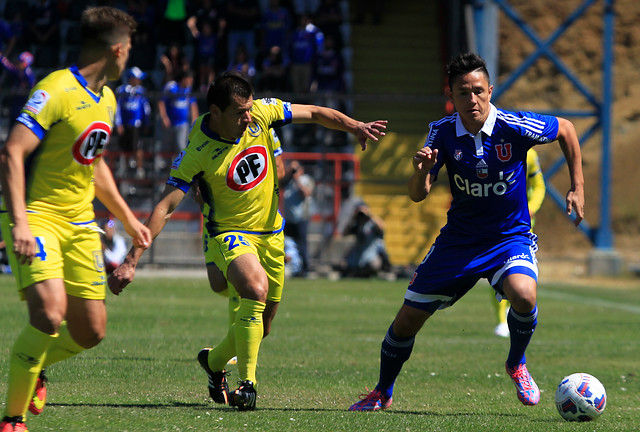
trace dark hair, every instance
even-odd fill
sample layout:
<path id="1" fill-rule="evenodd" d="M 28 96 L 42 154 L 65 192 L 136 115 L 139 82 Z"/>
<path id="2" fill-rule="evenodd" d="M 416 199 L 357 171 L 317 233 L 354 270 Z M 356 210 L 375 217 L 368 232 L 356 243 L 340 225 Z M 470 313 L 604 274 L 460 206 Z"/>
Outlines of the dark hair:
<path id="1" fill-rule="evenodd" d="M 452 59 L 447 66 L 448 82 L 450 89 L 457 78 L 458 77 L 478 70 L 484 74 L 488 82 L 490 83 L 490 77 L 484 59 L 475 53 L 462 53 Z"/>
<path id="2" fill-rule="evenodd" d="M 133 17 L 121 10 L 110 7 L 90 7 L 83 11 L 81 18 L 81 36 L 83 44 L 93 47 L 100 48 L 105 48 L 122 41 L 123 38 L 129 37 L 135 32 L 136 26 L 136 22 Z"/>
<path id="3" fill-rule="evenodd" d="M 248 99 L 254 94 L 250 83 L 242 77 L 236 74 L 230 72 L 226 72 L 216 79 L 210 86 L 207 93 L 207 103 L 209 106 L 216 105 L 222 112 L 231 104 L 232 96 L 238 96 L 245 99 Z"/>

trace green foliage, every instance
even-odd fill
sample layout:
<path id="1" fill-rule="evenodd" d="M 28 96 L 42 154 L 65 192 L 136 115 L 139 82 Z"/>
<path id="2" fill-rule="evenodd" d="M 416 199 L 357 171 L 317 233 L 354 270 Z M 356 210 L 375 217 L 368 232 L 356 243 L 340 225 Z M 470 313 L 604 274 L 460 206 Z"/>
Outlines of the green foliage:
<path id="1" fill-rule="evenodd" d="M 199 350 L 220 340 L 226 332 L 226 304 L 222 298 L 211 293 L 204 278 L 152 278 L 141 276 L 119 297 L 108 295 L 109 320 L 107 337 L 97 348 L 49 368 L 49 402 L 42 415 L 28 417 L 29 430 L 102 431 L 362 431 L 635 431 L 640 421 L 640 341 L 636 335 L 640 324 L 640 284 L 628 288 L 542 284 L 539 290 L 539 325 L 527 354 L 530 370 L 543 392 L 540 405 L 528 408 L 518 403 L 513 386 L 503 369 L 509 341 L 493 336 L 494 316 L 488 285 L 479 285 L 452 308 L 436 313 L 417 337 L 414 352 L 397 381 L 393 406 L 384 412 L 368 413 L 347 412 L 348 406 L 377 381 L 380 343 L 402 300 L 407 281 L 389 282 L 374 280 L 289 280 L 270 336 L 263 342 L 258 371 L 258 411 L 243 413 L 213 404 L 207 397 L 206 379 L 195 358 Z M 579 371 L 593 374 L 605 384 L 609 399 L 605 414 L 592 424 L 567 423 L 560 418 L 554 404 L 555 388 L 563 376 Z M 0 305 L 0 394 L 5 394 L 10 346 L 26 321 L 26 309 L 15 293 L 13 278 L 0 276 L 3 301 Z M 235 385 L 235 373 L 229 384 Z"/>

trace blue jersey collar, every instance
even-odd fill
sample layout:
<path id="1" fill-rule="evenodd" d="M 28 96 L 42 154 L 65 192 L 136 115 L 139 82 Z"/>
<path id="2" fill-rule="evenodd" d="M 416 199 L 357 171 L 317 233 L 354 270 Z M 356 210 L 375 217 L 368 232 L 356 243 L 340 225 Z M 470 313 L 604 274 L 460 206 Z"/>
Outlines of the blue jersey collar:
<path id="1" fill-rule="evenodd" d="M 210 114 L 206 114 L 202 119 L 201 125 L 200 127 L 202 132 L 208 137 L 217 141 L 228 144 L 239 144 L 240 138 L 233 140 L 228 140 L 223 138 L 218 134 L 212 130 L 208 126 L 208 121 L 210 117 Z"/>
<path id="2" fill-rule="evenodd" d="M 87 87 L 88 83 L 86 80 L 79 72 L 77 65 L 73 64 L 75 65 L 70 66 L 69 69 L 73 75 L 74 75 L 77 80 L 83 87 L 87 93 L 91 96 L 93 100 L 97 103 L 100 101 L 101 95 L 97 95 L 94 93 Z"/>

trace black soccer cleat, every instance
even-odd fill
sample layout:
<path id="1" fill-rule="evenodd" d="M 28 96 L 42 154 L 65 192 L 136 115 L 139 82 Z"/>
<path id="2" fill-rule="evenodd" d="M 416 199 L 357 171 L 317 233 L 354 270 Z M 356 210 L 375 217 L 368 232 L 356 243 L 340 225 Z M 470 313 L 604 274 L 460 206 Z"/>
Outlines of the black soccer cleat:
<path id="1" fill-rule="evenodd" d="M 230 393 L 229 404 L 232 406 L 236 406 L 241 411 L 255 410 L 256 408 L 257 393 L 254 387 L 253 381 L 239 381 L 239 388 Z"/>
<path id="2" fill-rule="evenodd" d="M 215 403 L 222 404 L 229 404 L 229 390 L 228 383 L 226 378 L 229 373 L 224 370 L 215 372 L 211 370 L 208 364 L 208 355 L 212 348 L 204 348 L 199 352 L 197 357 L 198 361 L 208 377 L 208 388 L 210 397 Z"/>

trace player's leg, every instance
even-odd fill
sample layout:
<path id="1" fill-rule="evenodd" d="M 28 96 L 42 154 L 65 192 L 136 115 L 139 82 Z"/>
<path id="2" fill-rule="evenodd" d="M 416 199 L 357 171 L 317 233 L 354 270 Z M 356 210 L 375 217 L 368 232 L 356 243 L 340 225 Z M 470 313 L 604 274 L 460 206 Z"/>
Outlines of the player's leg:
<path id="1" fill-rule="evenodd" d="M 229 266 L 227 273 L 228 280 L 236 289 L 240 297 L 240 303 L 235 321 L 236 351 L 238 359 L 238 366 L 239 378 L 243 381 L 249 381 L 256 382 L 256 368 L 258 353 L 264 330 L 263 319 L 262 315 L 265 309 L 268 289 L 268 281 L 266 273 L 255 255 L 250 253 L 239 256 L 233 260 Z"/>
<path id="2" fill-rule="evenodd" d="M 51 279 L 33 284 L 23 290 L 29 313 L 29 322 L 15 341 L 10 354 L 8 384 L 4 416 L 9 417 L 24 417 L 32 399 L 38 378 L 42 369 L 46 356 L 47 351 L 58 335 L 58 329 L 64 317 L 66 309 L 66 295 L 62 279 Z"/>
<path id="3" fill-rule="evenodd" d="M 504 279 L 503 286 L 505 293 L 511 301 L 511 306 L 508 318 L 510 333 L 511 345 L 506 364 L 506 370 L 516 386 L 519 400 L 526 405 L 536 405 L 540 399 L 540 393 L 538 387 L 528 371 L 526 364 L 525 352 L 535 330 L 537 324 L 536 281 L 531 276 L 522 274 L 511 274 Z"/>
<path id="4" fill-rule="evenodd" d="M 388 408 L 391 404 L 394 384 L 404 364 L 409 358 L 414 347 L 415 336 L 432 313 L 404 304 L 400 309 L 388 330 L 382 343 L 380 365 L 379 380 L 374 389 L 367 394 L 361 396 L 361 400 L 352 405 L 348 410 L 357 411 L 374 411 Z"/>

